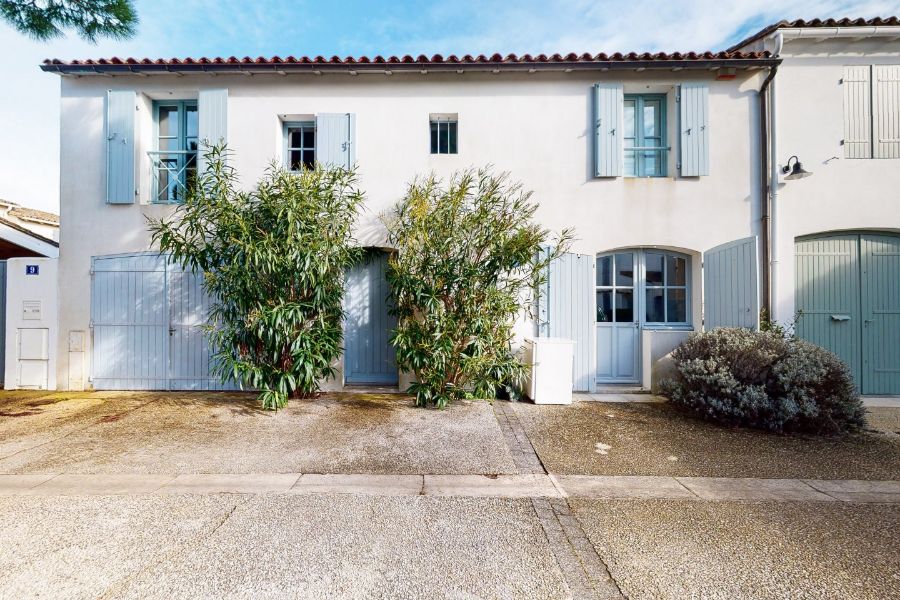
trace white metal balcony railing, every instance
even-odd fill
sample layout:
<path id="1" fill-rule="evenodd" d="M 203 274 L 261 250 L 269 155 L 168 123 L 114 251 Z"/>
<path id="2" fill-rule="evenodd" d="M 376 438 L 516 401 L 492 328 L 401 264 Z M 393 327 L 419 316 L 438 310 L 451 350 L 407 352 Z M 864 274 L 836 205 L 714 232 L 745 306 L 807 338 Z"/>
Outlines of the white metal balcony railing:
<path id="1" fill-rule="evenodd" d="M 147 151 L 151 161 L 151 179 L 152 183 L 151 202 L 158 204 L 174 204 L 183 202 L 187 196 L 187 191 L 196 179 L 197 150 L 181 151 L 163 150 L 165 151 Z"/>
<path id="2" fill-rule="evenodd" d="M 662 176 L 666 172 L 667 153 L 671 150 L 671 146 L 635 146 L 624 148 L 625 166 L 625 172 L 637 177 Z"/>

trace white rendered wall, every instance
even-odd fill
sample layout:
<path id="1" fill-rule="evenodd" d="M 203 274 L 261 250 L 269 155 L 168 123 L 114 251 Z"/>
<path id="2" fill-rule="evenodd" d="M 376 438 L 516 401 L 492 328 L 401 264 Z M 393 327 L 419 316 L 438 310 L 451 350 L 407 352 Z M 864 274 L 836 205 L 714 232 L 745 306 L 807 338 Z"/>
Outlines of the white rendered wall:
<path id="1" fill-rule="evenodd" d="M 443 177 L 461 168 L 491 164 L 531 190 L 540 207 L 536 217 L 549 229 L 575 228 L 577 239 L 572 251 L 590 254 L 631 246 L 659 246 L 687 252 L 695 256 L 692 311 L 695 328 L 701 323 L 699 254 L 713 246 L 759 233 L 757 94 L 762 72 L 739 72 L 736 81 L 717 81 L 708 71 L 648 72 L 641 73 L 474 74 L 314 75 L 98 77 L 64 78 L 62 85 L 61 130 L 61 232 L 60 287 L 61 293 L 60 338 L 64 343 L 70 331 L 90 331 L 90 256 L 149 250 L 146 216 L 166 215 L 171 208 L 143 204 L 111 206 L 105 204 L 104 106 L 107 89 L 133 88 L 139 90 L 139 187 L 143 203 L 149 196 L 149 162 L 145 155 L 152 142 L 151 98 L 195 98 L 200 87 L 228 88 L 228 140 L 235 155 L 232 162 L 247 187 L 257 180 L 271 160 L 282 160 L 281 119 L 330 112 L 356 113 L 356 151 L 361 185 L 368 198 L 356 238 L 362 246 L 385 246 L 384 229 L 379 217 L 401 197 L 409 180 L 433 172 Z M 591 85 L 601 81 L 624 81 L 626 93 L 652 92 L 668 94 L 669 177 L 649 179 L 597 179 L 592 176 L 592 144 Z M 675 176 L 676 120 L 675 85 L 698 78 L 710 83 L 710 176 L 684 179 Z M 430 112 L 459 114 L 459 155 L 430 155 L 428 122 Z M 67 374 L 67 343 L 60 344 L 58 373 Z"/>
<path id="2" fill-rule="evenodd" d="M 776 78 L 778 166 L 784 165 L 791 155 L 797 155 L 806 170 L 813 172 L 812 177 L 791 181 L 782 179 L 778 187 L 777 215 L 777 240 L 779 261 L 775 268 L 777 298 L 773 304 L 774 315 L 779 321 L 790 322 L 795 316 L 795 287 L 794 242 L 797 237 L 824 232 L 846 230 L 875 230 L 900 231 L 900 159 L 846 159 L 841 141 L 843 137 L 843 90 L 841 84 L 844 65 L 900 64 L 900 41 L 873 40 L 860 42 L 841 41 L 835 42 L 786 41 L 782 55 L 784 59 Z"/>

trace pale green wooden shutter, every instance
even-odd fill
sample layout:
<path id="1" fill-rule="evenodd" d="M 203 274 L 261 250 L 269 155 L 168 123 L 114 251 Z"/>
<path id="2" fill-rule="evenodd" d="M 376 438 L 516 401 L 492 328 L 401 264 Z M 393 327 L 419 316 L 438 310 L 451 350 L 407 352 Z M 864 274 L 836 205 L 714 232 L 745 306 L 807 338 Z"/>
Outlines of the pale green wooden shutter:
<path id="1" fill-rule="evenodd" d="M 680 86 L 680 175 L 685 176 L 704 176 L 709 175 L 709 89 L 707 83 L 685 83 Z"/>
<path id="2" fill-rule="evenodd" d="M 591 392 L 595 381 L 595 364 L 592 351 L 592 334 L 595 323 L 594 305 L 595 301 L 595 258 L 590 255 L 566 253 L 551 263 L 547 282 L 539 299 L 539 337 L 567 338 L 575 341 L 573 371 L 573 391 Z"/>
<path id="3" fill-rule="evenodd" d="M 136 94 L 131 90 L 109 90 L 107 97 L 106 132 L 107 146 L 107 204 L 131 204 L 135 202 L 135 128 Z"/>
<path id="4" fill-rule="evenodd" d="M 599 83 L 594 85 L 593 90 L 594 134 L 594 160 L 596 177 L 618 177 L 623 175 L 623 112 L 624 98 L 623 85 L 619 83 Z"/>
<path id="5" fill-rule="evenodd" d="M 844 154 L 846 158 L 871 158 L 872 152 L 871 75 L 871 66 L 845 66 L 842 82 L 843 89 L 844 119 Z"/>
<path id="6" fill-rule="evenodd" d="M 900 394 L 900 235 L 882 234 L 864 234 L 860 236 L 862 327 L 862 380 L 859 384 L 862 394 L 876 394 L 893 395 Z"/>
<path id="7" fill-rule="evenodd" d="M 875 65 L 873 69 L 873 108 L 874 158 L 900 158 L 900 65 Z"/>
<path id="8" fill-rule="evenodd" d="M 859 387 L 862 373 L 860 286 L 859 257 L 859 235 L 851 234 L 802 239 L 795 242 L 795 306 L 797 313 L 796 334 L 800 337 L 833 352 L 849 366 L 855 382 Z"/>
<path id="9" fill-rule="evenodd" d="M 759 322 L 759 299 L 758 284 L 759 276 L 757 238 L 753 236 L 721 245 L 704 252 L 703 262 L 704 294 L 704 324 L 707 331 L 719 327 L 742 327 L 757 330 Z"/>
<path id="10" fill-rule="evenodd" d="M 355 115 L 351 113 L 340 113 L 334 114 L 326 113 L 316 115 L 316 161 L 327 166 L 351 169 L 355 164 Z"/>
<path id="11" fill-rule="evenodd" d="M 198 158 L 198 166 L 201 171 L 204 167 L 204 160 L 203 155 L 206 151 L 205 143 L 211 146 L 227 143 L 227 113 L 228 89 L 209 89 L 200 91 L 198 97 L 198 133 L 201 146 Z"/>

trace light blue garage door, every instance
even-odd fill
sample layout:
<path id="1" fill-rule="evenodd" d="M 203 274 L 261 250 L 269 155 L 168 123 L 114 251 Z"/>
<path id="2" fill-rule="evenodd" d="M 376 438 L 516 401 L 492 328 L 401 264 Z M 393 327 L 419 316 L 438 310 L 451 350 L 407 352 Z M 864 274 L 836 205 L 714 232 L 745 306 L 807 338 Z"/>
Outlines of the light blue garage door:
<path id="1" fill-rule="evenodd" d="M 900 394 L 900 236 L 885 234 L 853 233 L 818 236 L 798 240 L 795 247 L 796 291 L 796 306 L 800 314 L 797 326 L 798 335 L 835 353 L 849 365 L 862 394 Z"/>
<path id="2" fill-rule="evenodd" d="M 224 385 L 210 373 L 211 352 L 203 329 L 210 300 L 202 289 L 202 274 L 185 273 L 179 266 L 170 264 L 165 257 L 154 254 L 136 254 L 92 258 L 92 295 L 91 299 L 93 344 L 92 363 L 92 384 L 97 390 L 205 390 L 234 389 L 234 385 Z"/>

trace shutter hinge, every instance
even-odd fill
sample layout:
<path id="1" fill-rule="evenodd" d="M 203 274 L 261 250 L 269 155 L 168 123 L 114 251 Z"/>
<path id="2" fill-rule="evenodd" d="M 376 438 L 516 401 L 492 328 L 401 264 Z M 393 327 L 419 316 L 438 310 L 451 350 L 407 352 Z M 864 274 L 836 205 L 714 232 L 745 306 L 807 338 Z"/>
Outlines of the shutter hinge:
<path id="1" fill-rule="evenodd" d="M 92 318 L 89 323 L 89 327 L 92 331 L 94 328 L 94 321 Z"/>

